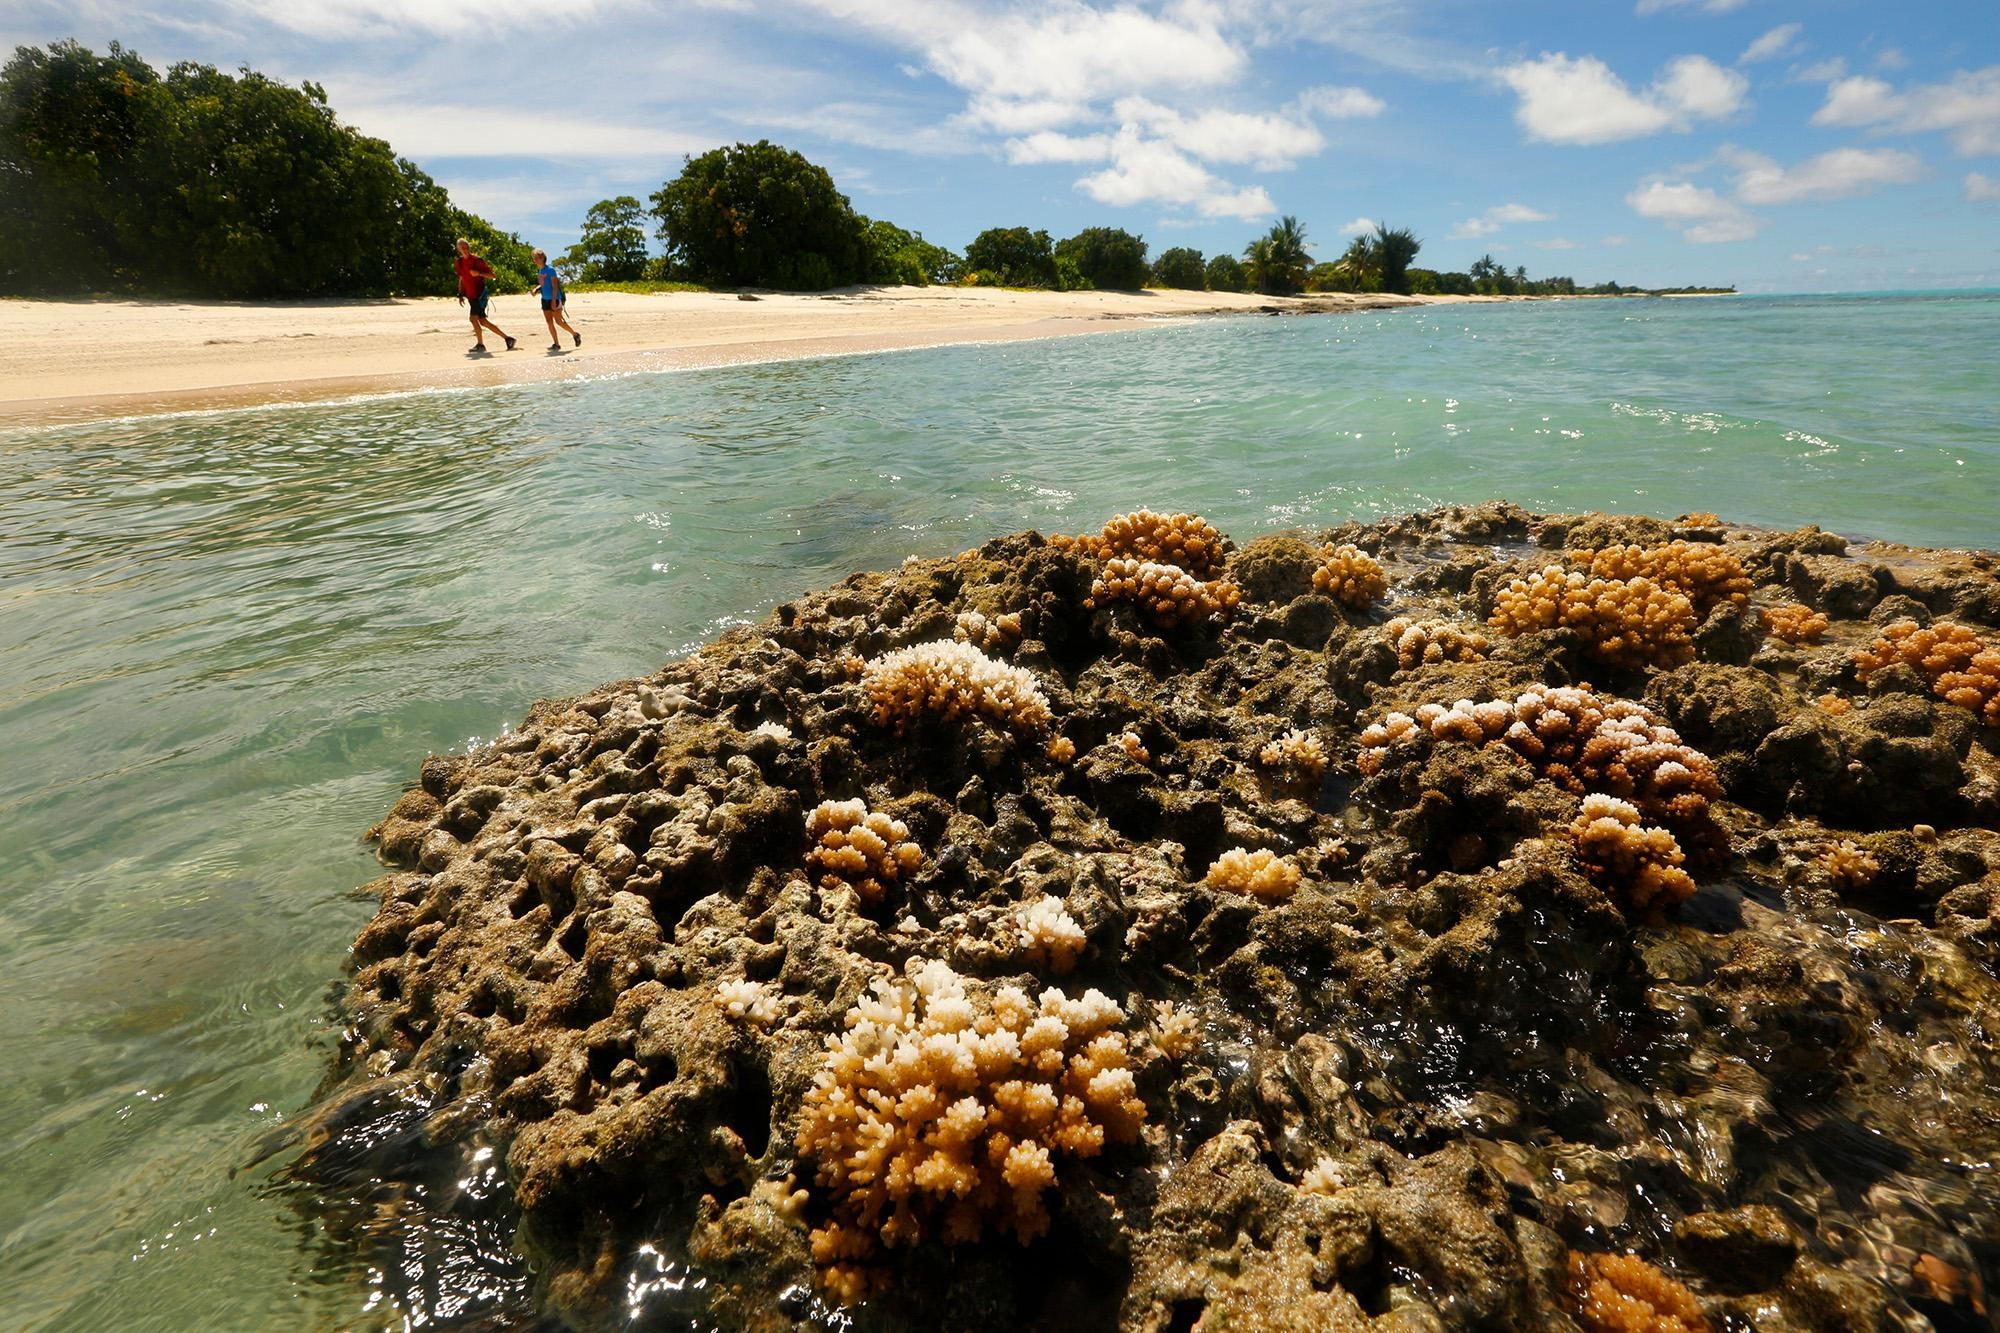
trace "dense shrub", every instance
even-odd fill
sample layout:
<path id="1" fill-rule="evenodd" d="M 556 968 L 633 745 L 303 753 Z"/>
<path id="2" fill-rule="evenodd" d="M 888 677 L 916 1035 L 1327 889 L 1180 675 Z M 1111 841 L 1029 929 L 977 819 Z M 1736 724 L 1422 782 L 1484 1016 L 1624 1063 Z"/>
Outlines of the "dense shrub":
<path id="1" fill-rule="evenodd" d="M 860 280 L 864 271 L 864 224 L 826 171 L 794 152 L 760 139 L 756 144 L 736 144 L 687 159 L 681 174 L 650 197 L 668 255 L 695 280 L 717 285 L 755 285 L 797 290 L 819 290 Z"/>
<path id="2" fill-rule="evenodd" d="M 1001 285 L 1036 287 L 1054 287 L 1058 285 L 1056 266 L 1049 235 L 1045 230 L 1031 230 L 1025 227 L 991 228 L 980 233 L 967 247 L 963 263 L 968 271 L 992 273 Z"/>
<path id="3" fill-rule="evenodd" d="M 453 240 L 462 233 L 494 264 L 500 290 L 521 290 L 530 269 L 527 247 L 454 207 L 443 188 L 385 144 L 340 123 L 317 84 L 293 88 L 245 69 L 235 76 L 195 63 L 176 64 L 164 75 L 115 43 L 104 57 L 71 40 L 44 48 L 20 47 L 0 72 L 0 291 L 21 294 L 114 292 L 242 298 L 397 293 L 446 294 L 455 289 Z"/>
<path id="4" fill-rule="evenodd" d="M 642 202 L 630 195 L 599 201 L 588 210 L 579 241 L 564 254 L 564 263 L 574 280 L 593 282 L 631 282 L 645 277 L 650 264 L 643 222 L 644 214 Z"/>
<path id="5" fill-rule="evenodd" d="M 1078 276 L 1092 288 L 1113 290 L 1137 290 L 1144 287 L 1148 274 L 1146 262 L 1147 246 L 1143 239 L 1118 228 L 1092 227 L 1062 241 L 1054 248 L 1058 263 L 1066 259 L 1073 263 Z"/>
<path id="6" fill-rule="evenodd" d="M 961 265 L 959 257 L 949 250 L 926 241 L 920 233 L 912 233 L 884 220 L 864 218 L 864 263 L 863 280 L 871 283 L 923 285 L 956 281 Z"/>
<path id="7" fill-rule="evenodd" d="M 1247 275 L 1242 263 L 1232 255 L 1218 254 L 1208 261 L 1205 272 L 1206 285 L 1209 290 L 1223 292 L 1242 292 L 1248 289 Z"/>
<path id="8" fill-rule="evenodd" d="M 1185 247 L 1174 247 L 1163 252 L 1153 264 L 1152 275 L 1157 286 L 1174 289 L 1201 290 L 1207 285 L 1203 259 L 1200 251 Z"/>

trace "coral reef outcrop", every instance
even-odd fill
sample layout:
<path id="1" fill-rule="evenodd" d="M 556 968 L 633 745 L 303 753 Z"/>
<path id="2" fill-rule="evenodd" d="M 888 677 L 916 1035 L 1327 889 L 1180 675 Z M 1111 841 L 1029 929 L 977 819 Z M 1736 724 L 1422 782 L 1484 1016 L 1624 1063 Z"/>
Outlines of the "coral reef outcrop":
<path id="1" fill-rule="evenodd" d="M 355 1322 L 546 1328 L 1315 1330 L 1988 1328 L 2000 1265 L 2000 857 L 2000 775 L 1986 661 L 2000 624 L 2000 560 L 1688 518 L 1540 514 L 1495 502 L 1233 543 L 1199 517 L 1134 512 L 1081 539 L 1019 534 L 805 593 L 651 674 L 536 706 L 489 744 L 426 760 L 372 835 L 387 869 L 350 956 L 326 1088 L 289 1130 L 284 1194 L 315 1243 L 387 1277 Z M 1355 606 L 1313 586 L 1322 552 L 1346 546 L 1379 567 L 1383 587 Z M 1151 602 L 1107 595 L 1119 560 L 1177 571 Z M 1180 581 L 1213 590 L 1214 610 L 1183 615 Z"/>

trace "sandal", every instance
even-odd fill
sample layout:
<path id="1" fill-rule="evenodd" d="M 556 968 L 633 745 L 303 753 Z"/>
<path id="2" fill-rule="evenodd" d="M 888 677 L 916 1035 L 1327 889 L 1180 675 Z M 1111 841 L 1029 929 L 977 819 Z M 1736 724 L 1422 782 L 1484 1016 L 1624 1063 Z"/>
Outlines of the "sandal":
<path id="1" fill-rule="evenodd" d="M 516 342 L 515 338 L 503 335 L 507 351 L 515 350 Z"/>
<path id="2" fill-rule="evenodd" d="M 581 337 L 580 333 L 573 332 L 574 345 L 579 346 L 580 348 L 581 341 Z"/>

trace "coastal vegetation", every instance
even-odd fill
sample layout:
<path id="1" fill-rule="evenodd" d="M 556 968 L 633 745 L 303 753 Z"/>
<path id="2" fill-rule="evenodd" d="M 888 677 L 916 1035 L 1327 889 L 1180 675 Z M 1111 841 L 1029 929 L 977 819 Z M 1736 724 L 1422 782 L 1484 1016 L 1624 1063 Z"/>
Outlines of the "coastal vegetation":
<path id="1" fill-rule="evenodd" d="M 494 265 L 500 291 L 525 290 L 532 267 L 527 245 L 453 205 L 444 188 L 386 144 L 339 122 L 321 86 L 308 82 L 294 88 L 246 69 L 234 75 L 187 61 L 160 72 L 116 43 L 102 56 L 72 40 L 19 49 L 0 71 L 0 292 L 16 295 L 105 293 L 250 298 L 450 293 L 452 242 L 462 234 Z"/>

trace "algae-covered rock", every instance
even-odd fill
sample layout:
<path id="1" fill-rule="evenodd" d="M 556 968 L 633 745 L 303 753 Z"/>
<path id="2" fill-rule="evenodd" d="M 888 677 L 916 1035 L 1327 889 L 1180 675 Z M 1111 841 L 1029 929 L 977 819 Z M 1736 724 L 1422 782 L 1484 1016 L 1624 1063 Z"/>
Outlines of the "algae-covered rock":
<path id="1" fill-rule="evenodd" d="M 323 1242 L 390 1272 L 437 1237 L 482 1236 L 473 1268 L 432 1265 L 395 1298 L 413 1324 L 459 1309 L 502 1323 L 733 1328 L 1566 1329 L 1584 1316 L 1574 1272 L 1637 1284 L 1716 1328 L 1974 1327 L 2000 1268 L 2000 1102 L 2000 770 L 1990 730 L 1906 665 L 1856 673 L 1878 606 L 1992 620 L 1991 561 L 1687 518 L 1536 514 L 1499 502 L 1231 544 L 1199 520 L 1140 512 L 1081 539 L 1021 534 L 804 595 L 652 675 L 532 708 L 519 727 L 466 755 L 431 757 L 372 834 L 389 869 L 350 956 L 337 1061 L 289 1172 Z M 1614 548 L 1619 566 L 1700 580 L 1718 605 L 1697 623 L 1692 588 L 1647 601 L 1687 623 L 1612 654 L 1570 624 L 1474 643 L 1501 590 L 1532 572 Z M 1683 851 L 1691 898 L 1641 904 L 1600 863 L 1579 811 L 1625 808 L 1637 839 Z M 1088 605 L 1110 559 L 1195 567 L 1144 573 L 1152 601 Z M 1759 609 L 1800 601 L 1832 618 L 1816 647 L 1771 640 Z M 1313 588 L 1339 548 L 1350 571 L 1382 566 L 1348 606 Z M 1182 583 L 1209 588 L 1203 614 L 1159 613 Z M 1410 625 L 1465 650 L 1398 653 Z"/>

